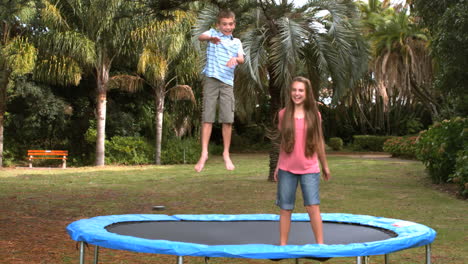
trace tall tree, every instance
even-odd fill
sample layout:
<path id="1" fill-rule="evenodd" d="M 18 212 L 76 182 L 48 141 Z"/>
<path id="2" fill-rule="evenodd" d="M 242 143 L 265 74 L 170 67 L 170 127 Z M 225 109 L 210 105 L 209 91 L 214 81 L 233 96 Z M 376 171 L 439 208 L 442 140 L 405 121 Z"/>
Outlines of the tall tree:
<path id="1" fill-rule="evenodd" d="M 138 67 L 138 72 L 142 74 L 147 83 L 151 86 L 154 95 L 155 117 L 155 164 L 161 164 L 161 150 L 163 125 L 164 103 L 167 91 L 167 87 L 172 84 L 174 90 L 178 90 L 173 98 L 194 98 L 191 89 L 185 89 L 189 86 L 174 86 L 173 83 L 185 83 L 195 77 L 199 71 L 195 62 L 196 55 L 191 44 L 190 37 L 191 26 L 195 21 L 195 14 L 191 12 L 179 10 L 165 13 L 165 15 L 172 18 L 161 21 L 156 21 L 148 26 L 138 31 L 135 35 L 147 41 L 139 58 Z"/>
<path id="2" fill-rule="evenodd" d="M 35 18 L 36 10 L 35 1 L 25 0 L 19 0 L 15 1 L 7 0 L 0 0 L 0 17 L 1 21 L 0 34 L 1 38 L 0 43 L 0 168 L 3 164 L 4 130 L 4 124 L 8 94 L 8 89 L 13 86 L 12 81 L 18 76 L 32 72 L 35 64 L 37 52 L 29 37 L 27 36 L 30 31 L 29 23 Z"/>
<path id="3" fill-rule="evenodd" d="M 421 105 L 434 116 L 438 116 L 440 107 L 437 101 L 437 95 L 431 87 L 431 82 L 433 78 L 432 59 L 429 53 L 427 32 L 414 21 L 414 17 L 410 16 L 405 8 L 389 6 L 388 1 L 371 0 L 368 4 L 360 1 L 360 7 L 362 12 L 366 35 L 371 45 L 372 57 L 369 66 L 369 74 L 376 83 L 369 82 L 365 85 L 355 86 L 354 94 L 358 97 L 364 94 L 375 93 L 375 98 L 369 98 L 378 109 L 375 113 L 375 121 L 374 126 L 379 128 L 382 132 L 389 134 L 398 133 L 399 125 L 391 120 L 405 120 L 405 115 L 411 115 Z M 361 89 L 370 89 L 367 92 Z M 362 99 L 361 104 L 366 103 Z"/>
<path id="4" fill-rule="evenodd" d="M 43 0 L 42 16 L 46 29 L 41 36 L 40 47 L 43 52 L 36 75 L 38 79 L 52 81 L 59 84 L 78 83 L 83 74 L 93 74 L 95 82 L 96 109 L 95 113 L 97 122 L 96 159 L 95 164 L 103 167 L 105 160 L 105 131 L 107 94 L 109 86 L 110 74 L 113 61 L 119 56 L 127 54 L 131 51 L 131 34 L 135 29 L 149 22 L 144 16 L 135 16 L 136 12 L 143 8 L 142 4 L 137 1 L 103 0 L 77 0 L 71 1 Z"/>
<path id="5" fill-rule="evenodd" d="M 420 0 L 408 0 L 412 7 L 411 11 L 416 14 L 424 26 L 428 28 L 432 38 L 430 45 L 432 50 L 432 54 L 436 60 L 436 71 L 434 85 L 443 95 L 442 100 L 443 111 L 442 115 L 446 118 L 455 115 L 459 115 L 464 116 L 468 115 L 468 82 L 466 81 L 468 78 L 468 33 L 468 2 L 461 0 L 446 0 L 442 1 Z"/>
<path id="6" fill-rule="evenodd" d="M 245 29 L 242 33 L 242 40 L 246 57 L 246 64 L 239 68 L 236 79 L 236 95 L 241 97 L 239 101 L 247 103 L 252 103 L 251 99 L 256 98 L 258 93 L 265 92 L 269 97 L 269 105 L 271 121 L 269 126 L 271 130 L 277 130 L 274 121 L 277 113 L 283 104 L 283 100 L 286 96 L 287 86 L 293 77 L 300 74 L 309 77 L 312 81 L 316 93 L 331 77 L 335 100 L 343 95 L 361 75 L 366 70 L 367 60 L 367 52 L 366 45 L 359 31 L 356 18 L 358 12 L 353 2 L 349 1 L 314 0 L 299 8 L 294 7 L 293 1 L 243 1 L 248 3 L 240 8 L 255 5 L 244 13 L 237 12 L 240 19 L 239 29 Z M 200 14 L 195 34 L 199 34 L 215 22 L 217 8 L 207 9 Z M 269 180 L 273 180 L 273 173 L 277 163 L 278 148 L 274 147 L 270 153 L 270 167 Z M 268 88 L 263 91 L 262 86 Z"/>

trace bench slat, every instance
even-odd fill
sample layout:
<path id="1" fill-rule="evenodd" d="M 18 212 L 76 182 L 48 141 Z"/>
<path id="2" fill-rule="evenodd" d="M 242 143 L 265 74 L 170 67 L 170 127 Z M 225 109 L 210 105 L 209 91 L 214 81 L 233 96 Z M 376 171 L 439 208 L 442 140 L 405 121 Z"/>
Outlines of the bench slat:
<path id="1" fill-rule="evenodd" d="M 28 159 L 65 159 L 65 160 L 68 158 L 64 157 L 31 157 Z"/>
<path id="2" fill-rule="evenodd" d="M 28 153 L 28 156 L 66 156 L 69 154 L 52 154 L 48 153 L 44 154 L 43 153 L 39 154 L 33 153 Z"/>
<path id="3" fill-rule="evenodd" d="M 68 155 L 68 151 L 52 151 L 48 152 L 32 151 L 28 151 L 28 155 L 66 155 L 64 156 Z"/>

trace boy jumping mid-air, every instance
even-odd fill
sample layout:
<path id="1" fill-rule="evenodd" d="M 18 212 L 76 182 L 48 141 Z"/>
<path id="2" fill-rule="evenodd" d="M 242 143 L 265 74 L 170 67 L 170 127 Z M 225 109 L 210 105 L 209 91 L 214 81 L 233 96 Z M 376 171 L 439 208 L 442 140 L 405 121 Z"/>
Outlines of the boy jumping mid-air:
<path id="1" fill-rule="evenodd" d="M 225 164 L 227 170 L 234 170 L 235 167 L 230 158 L 229 150 L 230 146 L 232 130 L 232 124 L 234 120 L 235 99 L 233 90 L 234 74 L 235 67 L 239 64 L 244 63 L 244 54 L 241 41 L 237 38 L 233 37 L 232 33 L 235 28 L 235 15 L 232 11 L 224 10 L 219 12 L 217 19 L 217 30 L 211 29 L 201 34 L 197 39 L 208 42 L 206 64 L 202 72 L 205 76 L 203 87 L 203 99 L 202 130 L 201 141 L 202 149 L 200 158 L 195 166 L 195 170 L 199 172 L 203 170 L 205 164 L 208 159 L 208 146 L 216 113 L 216 107 L 219 101 L 219 113 L 218 122 L 222 123 L 223 147 L 224 145 L 223 157 Z"/>

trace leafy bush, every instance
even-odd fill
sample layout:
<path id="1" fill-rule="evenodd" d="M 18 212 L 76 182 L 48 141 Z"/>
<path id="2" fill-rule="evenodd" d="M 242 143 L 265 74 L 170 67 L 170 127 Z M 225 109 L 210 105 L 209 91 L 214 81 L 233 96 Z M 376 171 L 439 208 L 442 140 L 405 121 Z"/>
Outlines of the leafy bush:
<path id="1" fill-rule="evenodd" d="M 456 183 L 459 187 L 459 192 L 462 197 L 468 197 L 468 145 L 465 145 L 465 146 L 464 150 L 458 152 L 456 160 L 455 171 L 454 173 L 449 176 L 449 181 Z M 467 133 L 466 128 L 464 132 L 465 133 Z"/>
<path id="2" fill-rule="evenodd" d="M 390 136 L 385 136 L 363 135 L 354 135 L 353 138 L 354 139 L 353 144 L 353 149 L 356 150 L 380 151 L 383 151 L 383 146 L 385 141 L 392 137 Z"/>
<path id="3" fill-rule="evenodd" d="M 182 139 L 175 138 L 163 141 L 161 153 L 161 164 L 193 164 L 197 162 L 200 154 L 200 144 L 196 138 L 186 138 Z"/>
<path id="4" fill-rule="evenodd" d="M 456 117 L 451 119 L 436 123 L 427 130 L 421 132 L 418 138 L 416 146 L 418 159 L 422 161 L 428 170 L 432 180 L 435 183 L 447 182 L 450 175 L 454 173 L 458 152 L 467 148 L 468 142 L 468 119 L 466 118 Z"/>
<path id="5" fill-rule="evenodd" d="M 152 158 L 154 155 L 154 151 L 152 145 L 147 142 L 144 138 L 140 137 L 128 137 L 114 136 L 108 141 L 106 141 L 106 164 L 123 164 L 128 165 L 147 164 L 154 163 Z"/>
<path id="6" fill-rule="evenodd" d="M 399 157 L 412 159 L 416 159 L 416 144 L 417 136 L 410 136 L 408 137 L 397 137 L 391 138 L 385 141 L 383 148 L 384 151 L 390 153 L 394 157 Z"/>
<path id="7" fill-rule="evenodd" d="M 343 140 L 341 138 L 337 137 L 333 137 L 329 139 L 329 143 L 328 144 L 332 149 L 333 150 L 337 151 L 342 150 L 343 146 Z"/>

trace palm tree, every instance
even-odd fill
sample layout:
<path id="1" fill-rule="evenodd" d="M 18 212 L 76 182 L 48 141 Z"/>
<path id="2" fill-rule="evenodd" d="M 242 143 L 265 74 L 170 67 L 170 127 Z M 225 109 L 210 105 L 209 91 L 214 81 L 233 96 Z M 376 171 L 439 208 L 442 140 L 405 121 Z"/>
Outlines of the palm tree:
<path id="1" fill-rule="evenodd" d="M 255 5 L 249 11 L 239 19 L 240 23 L 236 28 L 243 29 L 242 38 L 247 63 L 238 69 L 236 80 L 236 95 L 241 97 L 240 102 L 253 103 L 249 99 L 256 98 L 258 94 L 264 92 L 269 96 L 270 122 L 270 130 L 276 130 L 274 123 L 276 114 L 283 104 L 283 100 L 286 96 L 286 88 L 292 78 L 297 75 L 303 75 L 308 77 L 312 80 L 316 93 L 331 77 L 335 100 L 343 95 L 361 75 L 366 70 L 367 60 L 367 50 L 366 45 L 359 32 L 356 17 L 358 13 L 354 3 L 350 1 L 312 0 L 302 7 L 296 9 L 290 0 L 276 1 L 246 1 L 248 5 Z M 210 8 L 201 13 L 195 32 L 197 35 L 215 22 L 217 8 Z M 270 167 L 269 180 L 273 180 L 273 173 L 277 163 L 278 148 L 274 146 L 270 154 Z"/>
<path id="2" fill-rule="evenodd" d="M 4 0 L 0 0 L 0 15 L 1 21 L 0 34 L 1 38 L 0 43 L 0 168 L 3 164 L 4 122 L 8 97 L 7 92 L 8 88 L 13 86 L 12 83 L 17 76 L 23 75 L 32 72 L 36 61 L 37 50 L 26 35 L 31 30 L 28 26 L 34 17 L 36 13 L 35 1 L 25 0 L 12 1 Z"/>
<path id="3" fill-rule="evenodd" d="M 196 59 L 196 54 L 193 50 L 190 40 L 190 34 L 191 26 L 195 20 L 195 16 L 193 12 L 177 11 L 165 13 L 173 18 L 169 20 L 158 21 L 140 30 L 136 35 L 142 36 L 147 42 L 139 58 L 138 67 L 138 71 L 152 88 L 154 96 L 155 114 L 155 164 L 161 164 L 161 156 L 162 134 L 164 107 L 164 103 L 168 87 L 173 81 L 185 83 L 196 76 L 198 71 L 195 61 Z M 172 89 L 177 96 L 173 96 L 174 99 L 193 98 L 193 91 L 185 86 L 176 85 Z"/>
<path id="4" fill-rule="evenodd" d="M 393 109 L 394 114 L 393 118 L 397 120 L 401 119 L 402 109 L 413 108 L 421 104 L 431 112 L 433 116 L 437 116 L 440 107 L 430 86 L 431 86 L 433 74 L 432 69 L 432 59 L 429 54 L 427 33 L 414 22 L 412 17 L 408 15 L 406 9 L 392 8 L 387 1 L 371 0 L 368 5 L 364 3 L 360 3 L 367 35 L 371 46 L 372 58 L 368 69 L 375 80 L 375 85 L 362 86 L 367 89 L 374 89 L 377 96 L 377 104 L 381 106 L 377 119 L 377 125 L 385 129 L 388 134 L 398 127 L 390 124 L 389 110 Z"/>

